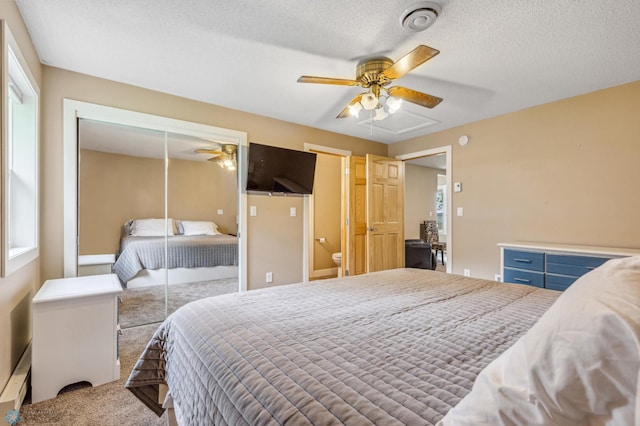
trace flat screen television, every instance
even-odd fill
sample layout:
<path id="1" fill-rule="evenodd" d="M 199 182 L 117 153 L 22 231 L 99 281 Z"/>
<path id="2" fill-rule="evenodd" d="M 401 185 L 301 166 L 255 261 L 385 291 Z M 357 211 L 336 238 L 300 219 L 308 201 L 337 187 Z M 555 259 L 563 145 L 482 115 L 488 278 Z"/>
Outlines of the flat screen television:
<path id="1" fill-rule="evenodd" d="M 312 194 L 315 174 L 316 154 L 254 143 L 249 144 L 246 190 L 273 193 L 296 194 Z"/>

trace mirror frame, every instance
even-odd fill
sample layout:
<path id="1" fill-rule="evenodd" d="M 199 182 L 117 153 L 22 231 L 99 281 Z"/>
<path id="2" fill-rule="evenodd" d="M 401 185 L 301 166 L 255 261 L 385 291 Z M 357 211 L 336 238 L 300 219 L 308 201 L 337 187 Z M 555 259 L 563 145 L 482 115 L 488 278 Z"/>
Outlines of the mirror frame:
<path id="1" fill-rule="evenodd" d="M 63 274 L 64 278 L 77 276 L 78 268 L 78 247 L 79 241 L 78 228 L 78 118 L 97 120 L 115 124 L 126 125 L 232 143 L 237 144 L 239 148 L 237 175 L 238 185 L 239 291 L 247 291 L 247 193 L 242 190 L 246 165 L 246 155 L 240 155 L 248 149 L 247 133 L 240 131 L 223 128 L 107 106 L 68 99 L 64 98 L 63 103 L 63 218 Z"/>

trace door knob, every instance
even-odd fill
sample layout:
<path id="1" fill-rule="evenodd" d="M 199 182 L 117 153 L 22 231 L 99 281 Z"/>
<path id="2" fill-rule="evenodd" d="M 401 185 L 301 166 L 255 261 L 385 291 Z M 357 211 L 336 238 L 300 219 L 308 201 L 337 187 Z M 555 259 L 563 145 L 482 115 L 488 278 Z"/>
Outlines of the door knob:
<path id="1" fill-rule="evenodd" d="M 370 231 L 374 231 L 377 229 L 375 228 L 371 226 L 370 225 L 367 229 Z"/>

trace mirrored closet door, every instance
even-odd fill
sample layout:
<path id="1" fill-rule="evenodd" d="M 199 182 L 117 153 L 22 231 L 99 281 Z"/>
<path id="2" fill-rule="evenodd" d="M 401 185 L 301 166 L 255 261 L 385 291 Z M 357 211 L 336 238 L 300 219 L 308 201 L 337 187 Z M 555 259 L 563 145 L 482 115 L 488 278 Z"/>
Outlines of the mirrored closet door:
<path id="1" fill-rule="evenodd" d="M 238 265 L 239 261 L 238 238 L 238 219 L 237 145 L 199 139 L 173 133 L 167 133 L 168 162 L 167 167 L 167 194 L 168 214 L 175 226 L 175 235 L 169 238 L 167 257 L 168 266 L 167 309 L 169 314 L 190 301 L 212 296 L 238 291 Z"/>
<path id="2" fill-rule="evenodd" d="M 120 307 L 120 323 L 123 328 L 162 321 L 169 314 L 182 305 L 196 299 L 238 290 L 237 185 L 235 149 L 223 144 L 194 137 L 131 126 L 119 125 L 80 118 L 78 125 L 79 152 L 78 179 L 78 275 L 115 272 L 125 288 Z"/>

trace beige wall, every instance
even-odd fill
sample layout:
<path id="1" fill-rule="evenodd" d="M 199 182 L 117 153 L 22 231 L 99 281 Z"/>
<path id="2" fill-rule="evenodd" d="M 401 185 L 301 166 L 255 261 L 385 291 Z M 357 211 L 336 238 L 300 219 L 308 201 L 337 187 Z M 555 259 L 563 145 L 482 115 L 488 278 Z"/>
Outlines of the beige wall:
<path id="1" fill-rule="evenodd" d="M 170 160 L 168 170 L 168 216 L 180 220 L 208 220 L 217 223 L 219 232 L 236 234 L 238 230 L 237 223 L 238 192 L 237 187 L 237 172 L 224 169 L 213 162 L 203 161 L 198 162 L 182 160 Z M 222 214 L 218 214 L 218 210 L 222 210 Z"/>
<path id="2" fill-rule="evenodd" d="M 0 393 L 5 386 L 15 366 L 31 338 L 31 301 L 40 284 L 39 277 L 39 260 L 35 260 L 6 278 L 0 278 Z M 15 2 L 0 2 L 0 17 L 7 24 L 28 64 L 29 68 L 37 83 L 42 90 L 42 69 Z M 40 238 L 41 245 L 43 237 L 41 233 Z"/>
<path id="3" fill-rule="evenodd" d="M 122 224 L 129 219 L 142 218 L 164 218 L 164 160 L 107 153 L 89 150 L 81 150 L 80 167 L 79 217 L 80 223 L 80 255 L 114 253 L 118 248 Z M 223 169 L 211 162 L 197 162 L 171 159 L 168 168 L 168 217 L 184 220 L 206 220 L 216 222 L 221 232 L 236 233 L 237 193 L 236 173 Z M 218 209 L 223 211 L 222 215 L 217 214 Z"/>
<path id="4" fill-rule="evenodd" d="M 463 206 L 464 217 L 453 216 L 453 272 L 462 274 L 464 268 L 470 268 L 472 276 L 490 278 L 500 272 L 498 242 L 529 241 L 636 248 L 640 248 L 640 196 L 636 187 L 640 180 L 640 81 L 485 120 L 389 146 L 390 156 L 448 145 L 452 146 L 452 181 L 462 183 L 462 192 L 453 194 L 453 211 Z M 470 143 L 462 148 L 456 142 L 463 133 L 469 136 Z"/>
<path id="5" fill-rule="evenodd" d="M 42 210 L 46 211 L 41 224 L 44 237 L 41 254 L 41 271 L 43 278 L 61 277 L 63 273 L 63 165 L 62 112 L 63 98 L 72 99 L 248 132 L 248 141 L 302 150 L 305 142 L 349 150 L 360 156 L 368 152 L 383 155 L 388 151 L 386 145 L 332 133 L 169 95 L 55 68 L 44 66 L 43 99 L 43 125 L 44 131 L 42 149 L 43 201 Z M 260 211 L 257 217 L 248 217 L 248 285 L 252 288 L 265 285 L 265 272 L 273 272 L 274 280 L 273 285 L 302 281 L 302 198 L 290 197 L 270 197 L 262 195 L 249 195 L 247 205 L 256 205 Z M 289 216 L 289 206 L 296 206 L 299 213 L 294 219 Z"/>
<path id="6" fill-rule="evenodd" d="M 312 240 L 314 257 L 313 270 L 318 271 L 335 268 L 336 266 L 332 259 L 332 254 L 341 251 L 341 231 L 340 227 L 341 203 L 341 157 L 327 154 L 317 154 L 316 177 L 314 184 L 313 204 L 314 208 L 314 237 L 327 239 L 324 243 Z"/>
<path id="7" fill-rule="evenodd" d="M 405 221 L 405 239 L 419 239 L 420 235 L 419 224 L 425 220 L 435 220 L 436 214 L 436 195 L 438 183 L 438 174 L 447 174 L 444 171 L 412 164 L 405 164 L 405 213 L 404 217 Z"/>
<path id="8" fill-rule="evenodd" d="M 257 216 L 248 218 L 248 233 L 251 246 L 248 254 L 251 273 L 250 289 L 256 289 L 284 283 L 293 283 L 302 281 L 303 244 L 303 196 L 285 196 L 254 195 L 249 197 L 248 205 L 256 207 Z M 266 272 L 273 272 L 273 283 L 266 283 Z M 290 216 L 290 210 L 294 206 L 298 214 L 294 217 Z M 260 244 L 255 243 L 258 237 Z"/>

